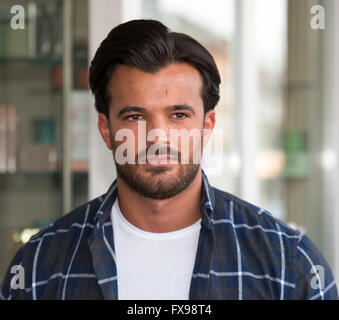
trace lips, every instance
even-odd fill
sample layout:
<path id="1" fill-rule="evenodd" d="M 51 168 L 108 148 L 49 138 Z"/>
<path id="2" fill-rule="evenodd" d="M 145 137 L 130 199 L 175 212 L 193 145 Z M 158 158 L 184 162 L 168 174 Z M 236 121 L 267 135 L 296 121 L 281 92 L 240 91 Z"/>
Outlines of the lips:
<path id="1" fill-rule="evenodd" d="M 166 164 L 170 164 L 170 160 L 172 159 L 172 163 L 174 159 L 173 157 L 165 156 L 154 156 L 152 157 L 148 157 L 146 163 L 149 164 L 153 165 Z"/>

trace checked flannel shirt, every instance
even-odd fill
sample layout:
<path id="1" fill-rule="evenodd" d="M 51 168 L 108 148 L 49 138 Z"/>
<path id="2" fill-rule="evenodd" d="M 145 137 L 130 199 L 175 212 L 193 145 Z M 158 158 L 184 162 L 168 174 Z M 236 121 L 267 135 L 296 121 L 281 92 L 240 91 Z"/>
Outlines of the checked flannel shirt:
<path id="1" fill-rule="evenodd" d="M 338 299 L 337 288 L 331 271 L 324 257 L 307 236 L 291 228 L 274 217 L 268 212 L 227 193 L 210 186 L 204 172 L 202 172 L 201 215 L 201 229 L 189 294 L 189 299 L 199 300 L 206 299 L 320 299 Z M 105 194 L 77 208 L 34 236 L 18 251 L 8 269 L 0 295 L 4 299 L 118 299 L 117 275 L 113 231 L 110 214 L 112 205 L 117 195 L 116 179 Z M 11 271 L 12 265 L 21 265 L 25 273 L 25 288 L 12 289 L 10 282 L 14 275 Z"/>

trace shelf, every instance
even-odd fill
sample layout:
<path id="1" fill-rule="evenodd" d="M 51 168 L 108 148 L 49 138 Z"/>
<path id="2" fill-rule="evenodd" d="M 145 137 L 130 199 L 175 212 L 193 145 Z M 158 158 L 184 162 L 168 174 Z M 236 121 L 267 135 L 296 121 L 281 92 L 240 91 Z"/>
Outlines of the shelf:
<path id="1" fill-rule="evenodd" d="M 62 171 L 43 171 L 39 172 L 31 171 L 17 171 L 13 173 L 3 172 L 5 173 L 0 173 L 0 176 L 12 177 L 21 176 L 39 176 L 54 175 L 58 175 L 62 173 Z"/>
<path id="2" fill-rule="evenodd" d="M 14 58 L 0 57 L 0 64 L 26 64 L 41 65 L 54 66 L 62 63 L 62 59 L 58 58 L 48 58 L 50 57 L 42 58 L 33 58 L 25 57 L 19 58 Z"/>
<path id="3" fill-rule="evenodd" d="M 9 177 L 28 176 L 33 176 L 40 177 L 38 176 L 44 177 L 49 175 L 54 176 L 61 175 L 62 173 L 61 169 L 60 171 L 43 171 L 39 172 L 29 171 L 18 171 L 14 173 L 0 173 L 0 176 L 5 177 Z M 87 175 L 88 173 L 88 171 L 72 171 L 72 174 L 77 175 Z"/>

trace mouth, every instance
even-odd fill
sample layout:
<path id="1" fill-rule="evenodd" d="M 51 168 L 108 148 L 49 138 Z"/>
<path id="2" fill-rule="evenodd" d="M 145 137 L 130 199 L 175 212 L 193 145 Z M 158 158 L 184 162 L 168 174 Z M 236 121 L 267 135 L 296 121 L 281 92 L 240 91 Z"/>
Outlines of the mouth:
<path id="1" fill-rule="evenodd" d="M 178 161 L 178 160 L 173 157 L 164 155 L 161 155 L 159 156 L 156 155 L 152 157 L 147 157 L 146 161 L 146 165 L 151 166 L 167 166 L 172 165 L 179 162 Z"/>

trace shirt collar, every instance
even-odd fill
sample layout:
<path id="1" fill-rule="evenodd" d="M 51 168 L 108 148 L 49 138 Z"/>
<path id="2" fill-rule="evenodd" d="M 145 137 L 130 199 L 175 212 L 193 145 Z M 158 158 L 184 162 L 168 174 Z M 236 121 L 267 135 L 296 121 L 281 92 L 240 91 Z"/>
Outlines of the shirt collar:
<path id="1" fill-rule="evenodd" d="M 203 170 L 202 171 L 202 188 L 201 205 L 205 208 L 209 210 L 209 213 L 212 213 L 214 210 L 215 200 L 213 188 L 210 185 L 207 177 Z"/>
<path id="2" fill-rule="evenodd" d="M 202 224 L 209 229 L 212 229 L 212 221 L 214 212 L 215 204 L 215 197 L 213 187 L 209 184 L 208 179 L 206 175 L 202 169 L 202 180 L 201 201 L 201 208 Z"/>
<path id="3" fill-rule="evenodd" d="M 209 184 L 208 179 L 204 171 L 201 168 L 202 174 L 202 181 L 201 200 L 200 204 L 203 223 L 205 214 L 207 219 L 206 221 L 209 226 L 211 220 L 214 210 L 215 202 L 215 197 L 213 189 L 211 185 Z M 117 180 L 115 179 L 104 196 L 102 203 L 99 208 L 94 219 L 95 224 L 99 221 L 106 221 L 108 217 L 110 210 L 117 196 Z"/>
<path id="4" fill-rule="evenodd" d="M 115 179 L 104 196 L 101 204 L 95 216 L 94 221 L 96 223 L 101 221 L 105 221 L 115 200 L 117 196 L 117 180 Z"/>

